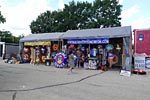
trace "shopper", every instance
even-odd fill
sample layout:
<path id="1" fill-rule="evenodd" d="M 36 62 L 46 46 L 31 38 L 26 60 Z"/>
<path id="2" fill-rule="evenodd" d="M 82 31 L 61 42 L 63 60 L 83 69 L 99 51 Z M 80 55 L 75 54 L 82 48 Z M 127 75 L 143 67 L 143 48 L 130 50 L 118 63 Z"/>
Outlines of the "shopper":
<path id="1" fill-rule="evenodd" d="M 80 49 L 77 49 L 76 53 L 77 59 L 76 64 L 79 69 L 80 66 L 81 54 L 81 53 Z"/>
<path id="2" fill-rule="evenodd" d="M 80 65 L 83 69 L 85 60 L 85 56 L 86 55 L 82 54 L 80 62 Z"/>
<path id="3" fill-rule="evenodd" d="M 68 61 L 69 59 L 69 65 L 70 69 L 69 67 L 69 72 L 72 72 L 72 70 L 74 67 L 74 55 L 72 51 L 70 51 L 69 55 L 68 59 L 69 57 Z"/>

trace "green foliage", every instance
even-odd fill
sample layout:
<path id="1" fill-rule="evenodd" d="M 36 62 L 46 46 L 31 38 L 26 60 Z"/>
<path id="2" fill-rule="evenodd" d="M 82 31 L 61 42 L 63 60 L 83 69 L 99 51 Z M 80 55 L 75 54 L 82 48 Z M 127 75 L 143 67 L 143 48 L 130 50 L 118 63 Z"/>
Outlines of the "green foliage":
<path id="1" fill-rule="evenodd" d="M 95 19 L 96 19 L 95 23 L 95 27 L 110 27 L 121 26 L 121 21 L 120 23 L 121 18 L 119 17 L 121 14 L 121 7 L 123 6 L 118 4 L 118 0 L 95 0 L 93 5 L 94 9 L 93 8 L 94 13 L 93 14 Z"/>
<path id="2" fill-rule="evenodd" d="M 8 31 L 0 31 L 0 37 L 2 42 L 11 43 L 12 41 L 11 40 L 12 34 Z"/>
<path id="3" fill-rule="evenodd" d="M 17 43 L 18 44 L 20 39 L 24 37 L 24 35 L 20 35 L 17 37 L 13 36 L 11 32 L 7 31 L 0 31 L 0 38 L 2 42 L 11 43 Z"/>
<path id="4" fill-rule="evenodd" d="M 87 2 L 78 2 L 76 3 L 73 1 L 68 4 L 70 5 L 65 5 L 65 8 L 63 9 L 64 17 L 63 15 L 65 25 L 67 29 L 66 30 L 72 29 L 70 30 L 77 29 L 84 29 L 89 28 L 90 18 L 91 20 L 92 14 L 92 4 L 91 4 Z"/>
<path id="5" fill-rule="evenodd" d="M 1 10 L 0 12 L 0 24 L 3 23 L 7 22 L 6 21 L 6 20 L 1 13 Z"/>
<path id="6" fill-rule="evenodd" d="M 20 35 L 16 37 L 17 36 L 12 36 L 11 39 L 12 39 L 12 43 L 17 43 L 18 44 L 20 40 L 20 39 L 24 38 L 24 37 L 23 33 L 22 35 Z"/>
<path id="7" fill-rule="evenodd" d="M 121 18 L 120 17 L 121 13 L 121 9 L 122 5 L 119 5 L 118 0 L 96 0 L 92 3 L 87 2 L 78 2 L 72 1 L 68 3 L 70 4 L 65 4 L 64 8 L 63 10 L 53 11 L 54 12 L 47 11 L 39 15 L 35 21 L 33 20 L 31 23 L 30 28 L 32 33 L 34 34 L 52 32 L 64 32 L 68 30 L 81 29 L 94 28 L 113 27 L 117 26 L 121 26 L 121 21 L 120 23 Z"/>
<path id="8" fill-rule="evenodd" d="M 51 32 L 52 30 L 51 31 L 52 27 L 52 24 L 53 20 L 52 13 L 49 11 L 45 11 L 47 12 L 43 13 L 39 16 L 38 17 L 35 22 L 34 20 L 30 26 L 31 30 L 32 33 L 42 33 Z"/>

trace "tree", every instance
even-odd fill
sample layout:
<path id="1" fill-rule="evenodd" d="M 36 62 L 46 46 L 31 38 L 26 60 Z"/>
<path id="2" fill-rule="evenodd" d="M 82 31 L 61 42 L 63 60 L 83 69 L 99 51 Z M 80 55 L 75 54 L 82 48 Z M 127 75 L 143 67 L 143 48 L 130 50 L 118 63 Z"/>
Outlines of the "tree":
<path id="1" fill-rule="evenodd" d="M 120 23 L 121 17 L 120 19 L 121 12 L 121 8 L 123 6 L 118 3 L 118 0 L 96 0 L 92 3 L 87 2 L 78 2 L 72 1 L 68 3 L 70 4 L 65 4 L 65 6 L 63 10 L 53 11 L 54 12 L 47 11 L 38 16 L 38 18 L 34 21 L 31 22 L 30 28 L 33 34 L 38 33 L 57 32 L 64 32 L 68 30 L 81 29 L 93 28 L 110 27 L 121 26 L 121 21 Z"/>
<path id="2" fill-rule="evenodd" d="M 18 44 L 20 39 L 24 37 L 24 35 L 23 34 L 18 36 L 18 37 L 11 35 L 13 34 L 9 31 L 0 31 L 0 38 L 1 40 L 0 41 L 7 43 L 17 43 Z"/>
<path id="3" fill-rule="evenodd" d="M 6 21 L 6 20 L 1 13 L 1 10 L 0 12 L 0 24 L 3 23 L 7 22 Z"/>
<path id="4" fill-rule="evenodd" d="M 63 16 L 65 25 L 67 27 L 67 31 L 69 29 L 73 30 L 74 29 L 84 29 L 89 27 L 89 26 L 88 24 L 91 18 L 89 17 L 93 16 L 91 14 L 92 10 L 91 7 L 92 9 L 92 4 L 87 2 L 78 2 L 76 3 L 73 1 L 69 3 L 69 5 L 66 4 L 64 10 L 63 8 L 64 18 Z"/>
<path id="5" fill-rule="evenodd" d="M 95 0 L 93 6 L 93 12 L 94 10 L 93 15 L 94 15 L 93 18 L 95 19 L 94 23 L 95 21 L 95 26 L 96 28 L 103 27 L 110 27 L 121 26 L 121 21 L 120 23 L 121 18 L 120 17 L 121 13 L 121 9 L 122 5 L 119 5 L 118 0 Z"/>
<path id="6" fill-rule="evenodd" d="M 19 43 L 19 40 L 25 37 L 24 36 L 23 34 L 20 35 L 16 37 L 15 36 L 11 37 L 14 39 L 14 43 Z"/>
<path id="7" fill-rule="evenodd" d="M 67 28 L 65 25 L 64 14 L 62 11 L 63 10 L 59 10 L 57 11 L 53 11 L 52 14 L 53 18 L 52 25 L 52 32 L 61 32 L 65 32 Z M 59 30 L 60 31 L 58 31 L 58 30 Z"/>
<path id="8" fill-rule="evenodd" d="M 8 31 L 0 31 L 0 35 L 1 39 L 2 42 L 11 43 L 12 41 L 11 40 L 12 34 Z"/>
<path id="9" fill-rule="evenodd" d="M 52 32 L 52 23 L 54 20 L 52 16 L 53 16 L 51 12 L 49 11 L 47 11 L 43 13 L 39 16 L 38 17 L 36 20 L 37 21 L 32 21 L 30 27 L 32 33 L 34 34 L 39 33 L 43 33 Z"/>

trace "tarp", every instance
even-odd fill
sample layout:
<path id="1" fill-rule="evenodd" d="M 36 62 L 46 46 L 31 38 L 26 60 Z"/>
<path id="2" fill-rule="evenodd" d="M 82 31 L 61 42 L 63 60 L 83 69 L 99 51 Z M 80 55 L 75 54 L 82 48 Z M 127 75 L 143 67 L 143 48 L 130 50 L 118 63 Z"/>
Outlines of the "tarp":
<path id="1" fill-rule="evenodd" d="M 20 38 L 20 42 L 27 42 L 40 41 L 47 41 L 45 40 L 56 41 L 60 39 L 60 37 L 65 33 L 62 32 L 60 33 L 47 33 L 35 34 L 31 34 L 21 39 Z"/>
<path id="2" fill-rule="evenodd" d="M 63 34 L 61 38 L 64 39 L 79 39 L 94 38 L 107 38 L 122 37 L 128 37 L 128 36 L 130 37 L 132 32 L 131 31 L 131 26 L 126 26 L 122 27 L 118 27 L 102 28 L 89 29 L 77 30 L 68 30 L 64 35 Z"/>

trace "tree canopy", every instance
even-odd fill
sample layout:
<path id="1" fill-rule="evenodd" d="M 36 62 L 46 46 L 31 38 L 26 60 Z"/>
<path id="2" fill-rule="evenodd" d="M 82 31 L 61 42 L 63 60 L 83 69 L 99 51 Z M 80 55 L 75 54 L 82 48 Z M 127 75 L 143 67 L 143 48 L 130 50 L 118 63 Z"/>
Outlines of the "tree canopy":
<path id="1" fill-rule="evenodd" d="M 23 34 L 16 37 L 15 35 L 14 37 L 10 31 L 0 31 L 0 41 L 8 43 L 19 43 L 19 40 L 25 36 Z"/>
<path id="2" fill-rule="evenodd" d="M 64 5 L 64 9 L 55 11 L 47 11 L 39 15 L 36 20 L 33 20 L 30 25 L 31 32 L 34 34 L 42 33 L 55 32 L 64 32 L 68 30 L 81 29 L 93 28 L 97 28 L 112 27 L 121 26 L 121 21 L 120 23 L 121 17 L 120 19 L 122 4 L 121 6 L 118 2 L 118 0 L 96 0 L 92 3 L 87 2 L 79 2 L 72 1 L 67 4 Z"/>
<path id="3" fill-rule="evenodd" d="M 6 20 L 1 13 L 1 10 L 0 12 L 0 24 L 3 23 L 7 22 L 6 21 Z"/>

